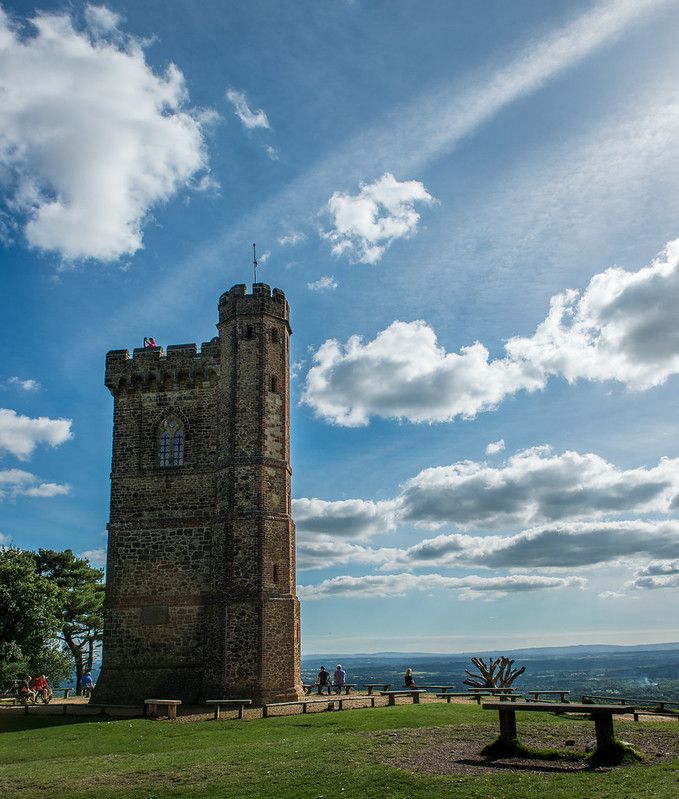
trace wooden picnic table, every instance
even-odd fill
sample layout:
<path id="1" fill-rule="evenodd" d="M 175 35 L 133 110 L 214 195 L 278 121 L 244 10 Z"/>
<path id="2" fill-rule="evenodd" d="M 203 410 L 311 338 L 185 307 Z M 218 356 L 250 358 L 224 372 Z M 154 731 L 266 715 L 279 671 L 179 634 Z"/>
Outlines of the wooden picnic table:
<path id="1" fill-rule="evenodd" d="M 402 689 L 404 690 L 381 691 L 379 695 L 388 697 L 388 702 L 389 706 L 394 706 L 396 698 L 399 696 L 408 696 L 412 698 L 413 703 L 420 703 L 420 695 L 428 692 L 423 689 Z"/>
<path id="2" fill-rule="evenodd" d="M 640 698 L 636 699 L 621 697 L 611 697 L 604 695 L 596 695 L 586 694 L 581 697 L 584 704 L 589 699 L 593 699 L 615 702 L 622 705 L 633 704 L 637 706 L 646 707 L 654 706 L 660 712 L 664 712 L 667 706 L 675 706 L 679 707 L 679 700 L 654 699 L 648 698 Z"/>
<path id="3" fill-rule="evenodd" d="M 499 711 L 500 737 L 502 743 L 508 747 L 512 747 L 517 740 L 516 711 L 553 712 L 563 714 L 564 712 L 589 714 L 595 725 L 597 752 L 605 754 L 615 744 L 613 725 L 613 715 L 634 713 L 634 707 L 628 706 L 581 704 L 583 705 L 568 704 L 567 710 L 562 703 L 539 703 L 535 702 L 518 704 L 509 704 L 501 702 L 489 702 L 482 705 L 483 710 L 495 710 Z"/>
<path id="4" fill-rule="evenodd" d="M 420 685 L 416 687 L 418 687 L 427 690 L 438 691 L 444 693 L 455 688 L 455 685 Z"/>
<path id="5" fill-rule="evenodd" d="M 538 701 L 540 695 L 551 696 L 560 696 L 560 702 L 564 703 L 567 702 L 566 696 L 570 694 L 570 690 L 539 690 L 537 691 L 527 691 L 525 692 L 534 698 L 532 699 L 527 699 L 527 701 Z"/>
<path id="6" fill-rule="evenodd" d="M 380 687 L 383 691 L 387 691 L 391 687 L 391 683 L 374 683 L 370 684 L 364 684 L 364 686 L 367 690 L 368 695 L 372 695 L 374 688 Z"/>

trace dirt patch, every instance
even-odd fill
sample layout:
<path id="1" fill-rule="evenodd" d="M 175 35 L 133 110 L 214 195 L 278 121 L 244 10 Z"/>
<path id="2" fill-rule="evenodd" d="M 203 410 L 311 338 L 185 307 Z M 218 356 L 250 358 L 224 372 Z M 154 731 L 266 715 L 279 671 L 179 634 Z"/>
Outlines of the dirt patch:
<path id="1" fill-rule="evenodd" d="M 554 773 L 583 771 L 591 768 L 583 759 L 571 760 L 564 757 L 554 760 L 536 760 L 510 757 L 493 759 L 481 755 L 482 748 L 491 742 L 497 733 L 495 727 L 484 725 L 457 725 L 448 727 L 393 730 L 366 734 L 379 745 L 371 748 L 371 755 L 384 764 L 392 765 L 411 772 L 434 775 L 491 773 L 500 771 Z M 559 724 L 543 724 L 535 723 L 520 725 L 519 734 L 522 743 L 534 748 L 563 750 L 567 752 L 583 752 L 594 744 L 593 723 L 561 720 Z M 679 759 L 679 733 L 673 728 L 655 729 L 640 722 L 617 730 L 618 737 L 633 745 L 645 755 L 642 765 L 652 765 Z"/>

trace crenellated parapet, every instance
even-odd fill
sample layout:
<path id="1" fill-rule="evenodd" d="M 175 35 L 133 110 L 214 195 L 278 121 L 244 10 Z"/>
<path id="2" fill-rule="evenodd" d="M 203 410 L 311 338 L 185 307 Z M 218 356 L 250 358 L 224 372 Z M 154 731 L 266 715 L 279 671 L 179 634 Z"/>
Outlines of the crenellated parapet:
<path id="1" fill-rule="evenodd" d="M 199 352 L 196 344 L 169 345 L 166 352 L 161 347 L 151 348 L 135 348 L 131 358 L 129 350 L 113 350 L 108 352 L 106 358 L 105 384 L 114 395 L 129 390 L 155 391 L 182 386 L 189 386 L 206 381 L 216 380 L 219 374 L 220 350 L 218 339 L 216 338 L 209 342 L 204 342 Z"/>
<path id="2" fill-rule="evenodd" d="M 221 295 L 219 302 L 219 321 L 223 322 L 235 316 L 264 316 L 268 315 L 286 320 L 289 328 L 289 305 L 282 290 L 275 287 L 272 291 L 269 285 L 262 283 L 254 283 L 252 287 L 252 293 L 248 295 L 246 284 L 235 285 L 228 291 Z"/>

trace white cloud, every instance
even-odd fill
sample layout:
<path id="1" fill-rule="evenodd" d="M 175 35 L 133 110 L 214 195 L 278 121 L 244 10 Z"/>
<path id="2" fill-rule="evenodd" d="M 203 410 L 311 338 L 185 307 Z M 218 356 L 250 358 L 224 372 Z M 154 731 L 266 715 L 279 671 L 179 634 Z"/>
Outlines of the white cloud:
<path id="1" fill-rule="evenodd" d="M 399 238 L 408 238 L 416 232 L 420 217 L 415 208 L 416 203 L 431 205 L 434 200 L 421 182 L 413 180 L 400 182 L 391 173 L 386 173 L 372 184 L 361 183 L 359 194 L 353 195 L 335 192 L 327 203 L 327 211 L 332 219 L 333 228 L 320 234 L 332 243 L 332 251 L 334 255 L 348 254 L 353 261 L 364 263 L 376 263 L 381 259 L 386 249 Z"/>
<path id="2" fill-rule="evenodd" d="M 249 106 L 245 93 L 230 88 L 225 95 L 234 107 L 234 113 L 241 121 L 246 128 L 251 129 L 262 128 L 269 129 L 270 125 L 266 114 L 261 108 L 253 112 Z"/>
<path id="3" fill-rule="evenodd" d="M 533 559 L 545 544 L 558 550 L 562 538 L 564 564 L 592 562 L 592 542 L 623 555 L 622 542 L 627 540 L 625 552 L 647 552 L 660 557 L 659 547 L 677 538 L 676 523 L 624 521 L 607 524 L 593 520 L 616 518 L 626 514 L 673 514 L 679 506 L 679 459 L 662 458 L 656 466 L 623 470 L 595 454 L 569 451 L 554 454 L 549 447 L 535 447 L 517 452 L 497 467 L 483 462 L 463 461 L 450 465 L 425 469 L 404 483 L 396 498 L 378 502 L 356 499 L 334 501 L 302 498 L 293 501 L 293 514 L 302 536 L 322 535 L 334 538 L 366 540 L 407 523 L 436 529 L 448 523 L 462 530 L 493 530 L 516 526 L 533 528 L 512 538 L 469 539 L 471 550 L 478 550 L 479 563 L 497 559 L 494 565 L 520 565 L 520 559 L 530 556 L 522 550 L 529 541 Z M 408 558 L 432 556 L 434 546 L 443 548 L 436 556 L 465 551 L 464 536 L 452 535 L 425 542 L 412 549 Z M 586 544 L 590 553 L 584 560 L 577 560 L 579 548 Z M 498 563 L 503 556 L 511 559 L 502 564 Z"/>
<path id="4" fill-rule="evenodd" d="M 15 469 L 0 470 L 0 502 L 8 496 L 13 499 L 19 496 L 26 496 L 40 498 L 47 498 L 62 495 L 70 494 L 70 486 L 66 484 L 48 483 L 40 482 L 39 478 L 32 474 L 23 470 Z"/>
<path id="5" fill-rule="evenodd" d="M 387 550 L 382 550 L 384 569 L 404 568 L 408 569 L 463 566 L 482 566 L 488 568 L 564 568 L 583 567 L 643 556 L 668 557 L 679 556 L 679 521 L 660 522 L 633 520 L 615 521 L 562 523 L 534 528 L 510 536 L 476 536 L 460 534 L 442 535 L 422 541 L 390 558 Z"/>
<path id="6" fill-rule="evenodd" d="M 610 591 L 605 591 L 598 594 L 598 597 L 605 600 L 612 600 L 626 598 L 628 595 L 623 592 L 618 592 L 608 590 Z"/>
<path id="7" fill-rule="evenodd" d="M 298 594 L 302 600 L 313 600 L 344 597 L 357 598 L 384 598 L 402 596 L 413 591 L 431 591 L 440 590 L 457 591 L 459 598 L 475 598 L 483 596 L 487 598 L 498 598 L 513 593 L 560 589 L 572 587 L 582 589 L 587 582 L 582 578 L 573 576 L 561 577 L 521 574 L 493 577 L 480 577 L 472 575 L 464 577 L 448 577 L 437 574 L 417 575 L 404 573 L 388 575 L 371 575 L 359 577 L 345 576 L 333 577 L 315 585 L 302 585 L 298 587 Z"/>
<path id="8" fill-rule="evenodd" d="M 672 510 L 679 488 L 679 459 L 662 459 L 655 467 L 621 470 L 595 454 L 570 451 L 554 454 L 549 447 L 536 447 L 520 451 L 499 468 L 471 461 L 462 461 L 452 465 L 426 469 L 405 483 L 400 493 L 398 513 L 400 518 L 435 527 L 445 523 L 488 529 L 495 529 L 515 524 L 528 525 L 550 523 L 558 520 L 599 518 L 627 513 L 667 513 Z"/>
<path id="9" fill-rule="evenodd" d="M 322 276 L 316 281 L 307 283 L 307 288 L 312 291 L 318 292 L 327 291 L 333 291 L 340 285 L 333 276 Z"/>
<path id="10" fill-rule="evenodd" d="M 468 418 L 497 406 L 503 399 L 521 390 L 533 391 L 543 388 L 551 375 L 571 380 L 619 381 L 632 390 L 643 390 L 664 383 L 670 375 L 679 374 L 679 328 L 676 324 L 676 309 L 679 305 L 679 239 L 668 243 L 662 253 L 648 266 L 632 273 L 616 267 L 595 275 L 583 293 L 573 290 L 552 297 L 549 313 L 532 336 L 511 338 L 505 345 L 506 357 L 490 360 L 488 349 L 479 342 L 461 348 L 459 354 L 446 352 L 438 343 L 435 332 L 424 322 L 395 322 L 365 344 L 359 336 L 352 336 L 344 346 L 334 339 L 327 340 L 314 354 L 314 363 L 306 378 L 302 401 L 331 423 L 346 426 L 366 425 L 372 415 L 418 422 L 444 422 L 459 416 Z"/>
<path id="11" fill-rule="evenodd" d="M 649 589 L 672 588 L 679 587 L 679 559 L 673 560 L 657 560 L 650 563 L 644 568 L 638 571 L 634 580 L 629 582 L 626 587 L 634 589 Z"/>
<path id="12" fill-rule="evenodd" d="M 294 246 L 304 241 L 306 238 L 305 234 L 299 231 L 294 230 L 280 236 L 277 240 L 279 245 L 284 246 Z"/>
<path id="13" fill-rule="evenodd" d="M 503 438 L 499 440 L 494 442 L 490 442 L 487 446 L 485 451 L 487 455 L 492 455 L 497 454 L 505 450 L 505 443 Z"/>
<path id="14" fill-rule="evenodd" d="M 522 388 L 532 391 L 544 386 L 544 373 L 528 364 L 501 360 L 489 361 L 489 351 L 478 342 L 455 353 L 448 353 L 438 344 L 435 332 L 424 321 L 406 322 L 396 321 L 365 344 L 359 336 L 352 336 L 344 346 L 334 339 L 327 340 L 313 355 L 314 364 L 307 375 L 301 401 L 312 407 L 316 414 L 335 424 L 352 427 L 366 425 L 372 415 L 418 422 L 441 422 L 451 420 L 457 416 L 472 417 L 480 411 L 493 408 L 508 395 Z"/>
<path id="15" fill-rule="evenodd" d="M 273 146 L 269 145 L 265 149 L 267 156 L 273 161 L 278 161 L 280 157 L 278 151 Z"/>
<path id="16" fill-rule="evenodd" d="M 106 549 L 93 549 L 84 551 L 79 554 L 79 557 L 87 559 L 93 567 L 101 567 L 105 566 L 106 560 Z"/>
<path id="17" fill-rule="evenodd" d="M 615 267 L 594 276 L 583 293 L 573 290 L 552 297 L 549 314 L 531 337 L 510 339 L 506 346 L 508 357 L 514 361 L 531 363 L 548 375 L 561 375 L 571 382 L 581 378 L 596 381 L 615 380 L 634 390 L 642 390 L 664 383 L 669 376 L 679 372 L 679 329 L 676 323 L 676 312 L 679 302 L 679 239 L 668 243 L 662 253 L 648 266 L 634 273 Z"/>
<path id="18" fill-rule="evenodd" d="M 305 536 L 298 538 L 296 548 L 296 559 L 298 570 L 308 570 L 331 567 L 347 564 L 380 564 L 396 559 L 400 550 L 388 548 L 375 549 L 337 539 L 333 540 L 311 536 L 307 539 Z"/>
<path id="19" fill-rule="evenodd" d="M 72 438 L 71 427 L 72 421 L 68 419 L 52 419 L 45 417 L 33 418 L 18 414 L 12 409 L 0 408 L 0 455 L 3 449 L 22 460 L 28 459 L 38 444 L 45 443 L 55 447 Z"/>
<path id="20" fill-rule="evenodd" d="M 40 387 L 40 383 L 33 379 L 21 379 L 15 375 L 7 379 L 7 384 L 15 386 L 21 390 L 26 392 L 37 391 Z"/>
<path id="21" fill-rule="evenodd" d="M 300 498 L 293 500 L 293 515 L 298 529 L 306 535 L 307 541 L 310 534 L 334 538 L 348 538 L 365 539 L 371 536 L 389 531 L 395 527 L 394 502 L 375 502 L 356 499 L 329 501 L 313 498 Z"/>
<path id="22" fill-rule="evenodd" d="M 105 6 L 99 6 L 87 4 L 84 13 L 87 24 L 90 29 L 105 34 L 116 30 L 120 22 L 120 15 Z"/>
<path id="23" fill-rule="evenodd" d="M 86 12 L 87 30 L 77 30 L 67 13 L 38 13 L 31 21 L 36 34 L 24 37 L 0 8 L 0 155 L 7 206 L 24 220 L 24 233 L 31 247 L 57 252 L 66 260 L 93 258 L 110 261 L 142 248 L 142 225 L 150 209 L 191 183 L 192 177 L 207 164 L 199 118 L 183 108 L 187 95 L 182 73 L 171 63 L 163 75 L 156 75 L 146 63 L 142 42 L 115 30 L 119 17 L 105 7 L 90 6 Z"/>

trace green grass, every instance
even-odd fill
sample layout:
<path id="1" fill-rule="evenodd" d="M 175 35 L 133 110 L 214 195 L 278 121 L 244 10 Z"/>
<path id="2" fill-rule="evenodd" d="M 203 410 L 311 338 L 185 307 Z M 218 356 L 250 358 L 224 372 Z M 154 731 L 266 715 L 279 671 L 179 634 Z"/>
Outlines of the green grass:
<path id="1" fill-rule="evenodd" d="M 490 758 L 513 757 L 550 761 L 562 760 L 573 761 L 583 760 L 587 757 L 586 753 L 572 750 L 553 748 L 542 748 L 529 746 L 515 738 L 510 745 L 504 744 L 499 736 L 492 743 L 487 745 L 481 750 L 484 755 Z"/>
<path id="2" fill-rule="evenodd" d="M 197 797 L 244 799 L 343 798 L 359 799 L 455 797 L 467 799 L 582 799 L 595 796 L 599 799 L 666 799 L 676 796 L 679 759 L 651 765 L 636 764 L 608 771 L 581 770 L 573 773 L 493 770 L 479 774 L 441 774 L 414 773 L 412 762 L 418 746 L 431 747 L 434 741 L 450 741 L 467 741 L 477 752 L 497 735 L 497 714 L 469 705 L 426 704 L 243 721 L 227 720 L 181 724 L 135 719 L 105 721 L 60 716 L 0 714 L 0 796 L 6 799 L 19 796 L 23 799 L 79 799 Z M 593 723 L 535 713 L 519 724 L 519 735 L 560 741 L 575 734 L 593 735 Z M 663 728 L 662 735 L 677 734 L 673 725 L 658 723 L 642 726 Z"/>

